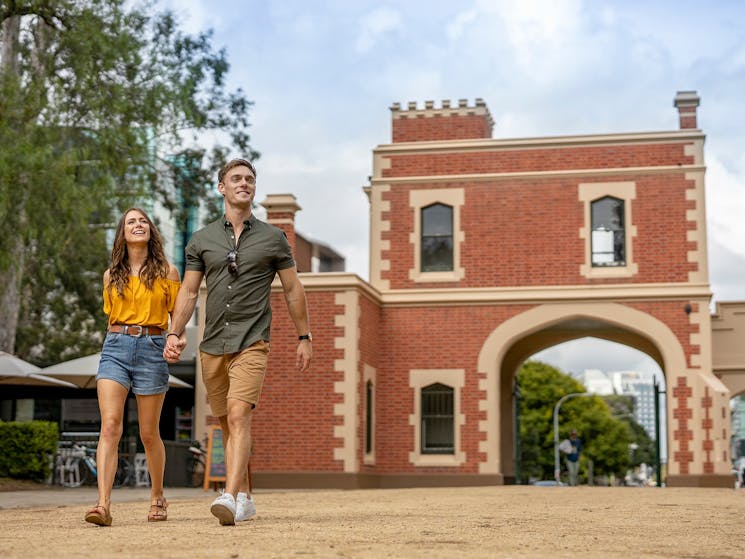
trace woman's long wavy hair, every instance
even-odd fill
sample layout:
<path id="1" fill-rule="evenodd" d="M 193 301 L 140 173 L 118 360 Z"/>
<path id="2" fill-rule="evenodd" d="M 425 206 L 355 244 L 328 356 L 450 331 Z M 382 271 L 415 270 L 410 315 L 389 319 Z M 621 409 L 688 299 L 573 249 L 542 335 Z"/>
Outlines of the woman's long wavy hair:
<path id="1" fill-rule="evenodd" d="M 109 281 L 106 289 L 116 288 L 121 297 L 128 283 L 131 270 L 127 246 L 125 239 L 125 221 L 129 212 L 136 211 L 143 215 L 149 224 L 150 232 L 150 238 L 148 244 L 148 253 L 144 264 L 140 271 L 139 276 L 146 288 L 152 290 L 154 282 L 157 278 L 166 278 L 169 271 L 169 266 L 164 253 L 162 238 L 156 227 L 145 211 L 136 207 L 131 207 L 124 212 L 118 224 L 112 249 L 111 264 L 109 271 Z"/>

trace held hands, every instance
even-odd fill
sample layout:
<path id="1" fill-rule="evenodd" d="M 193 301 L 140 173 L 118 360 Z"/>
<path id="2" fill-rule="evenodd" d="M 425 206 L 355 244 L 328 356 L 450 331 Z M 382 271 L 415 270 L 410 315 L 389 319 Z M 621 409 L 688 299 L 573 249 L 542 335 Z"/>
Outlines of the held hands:
<path id="1" fill-rule="evenodd" d="M 305 372 L 309 369 L 310 363 L 312 356 L 312 345 L 308 340 L 303 340 L 298 343 L 297 353 L 296 366 L 299 372 Z"/>
<path id="2" fill-rule="evenodd" d="M 185 336 L 178 337 L 178 336 L 174 334 L 172 335 L 168 335 L 166 339 L 166 344 L 163 353 L 164 359 L 169 363 L 175 363 L 179 362 L 181 353 L 186 346 L 186 340 Z"/>

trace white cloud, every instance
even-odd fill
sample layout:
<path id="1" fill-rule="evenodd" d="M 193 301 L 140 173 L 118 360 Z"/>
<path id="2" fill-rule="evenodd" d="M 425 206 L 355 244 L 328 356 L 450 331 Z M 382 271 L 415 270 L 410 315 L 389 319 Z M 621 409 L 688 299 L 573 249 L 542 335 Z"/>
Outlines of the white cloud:
<path id="1" fill-rule="evenodd" d="M 363 54 L 371 51 L 376 44 L 386 36 L 401 30 L 403 26 L 401 13 L 389 7 L 381 7 L 370 12 L 361 18 L 360 23 L 359 35 L 357 40 L 356 47 L 357 52 Z"/>
<path id="2" fill-rule="evenodd" d="M 579 375 L 586 369 L 598 369 L 604 372 L 627 370 L 637 371 L 649 377 L 655 374 L 662 378 L 660 367 L 653 359 L 644 353 L 624 345 L 596 338 L 588 337 L 563 343 L 552 347 L 533 355 L 530 359 L 544 362 L 560 369 L 564 372 Z"/>
<path id="3" fill-rule="evenodd" d="M 223 21 L 222 17 L 223 13 L 219 10 L 215 10 L 213 4 L 200 0 L 160 0 L 159 5 L 163 10 L 167 10 L 173 12 L 181 30 L 189 34 L 197 34 L 208 29 L 212 29 L 221 27 Z"/>
<path id="4" fill-rule="evenodd" d="M 454 41 L 460 39 L 467 27 L 468 27 L 476 20 L 478 15 L 477 11 L 472 9 L 458 14 L 451 23 L 446 26 L 446 35 L 450 41 Z"/>
<path id="5" fill-rule="evenodd" d="M 745 258 L 745 222 L 742 218 L 745 213 L 745 175 L 741 173 L 737 175 L 723 164 L 715 154 L 706 156 L 707 164 L 707 176 L 706 180 L 707 196 L 707 217 L 709 234 L 712 242 L 724 246 L 728 246 L 733 253 Z"/>
<path id="6" fill-rule="evenodd" d="M 189 32 L 216 27 L 215 46 L 228 48 L 231 88 L 241 86 L 256 103 L 251 114 L 251 142 L 264 155 L 260 161 L 260 193 L 293 192 L 303 209 L 296 218 L 299 231 L 329 245 L 347 257 L 347 269 L 367 278 L 369 206 L 361 188 L 371 171 L 372 148 L 390 140 L 390 103 L 483 97 L 496 121 L 495 137 L 502 138 L 676 129 L 678 124 L 672 100 L 677 90 L 697 89 L 702 99 L 699 122 L 706 136 L 707 191 L 710 279 L 717 300 L 745 300 L 745 131 L 741 93 L 745 88 L 745 11 L 732 9 L 736 2 L 692 3 L 649 2 L 557 0 L 469 0 L 461 3 L 418 0 L 385 4 L 374 0 L 304 2 L 300 0 L 278 2 L 225 0 L 220 2 L 160 0 L 184 18 Z M 552 348 L 562 368 L 580 371 L 585 368 L 640 369 L 646 358 L 577 340 L 578 346 Z"/>

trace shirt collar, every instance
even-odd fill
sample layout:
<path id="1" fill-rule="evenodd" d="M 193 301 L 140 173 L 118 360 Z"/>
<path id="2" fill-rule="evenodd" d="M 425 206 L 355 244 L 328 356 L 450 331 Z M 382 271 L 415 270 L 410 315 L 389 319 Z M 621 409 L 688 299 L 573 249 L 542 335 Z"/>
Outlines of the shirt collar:
<path id="1" fill-rule="evenodd" d="M 252 214 L 247 220 L 243 220 L 243 224 L 249 229 L 251 229 L 256 221 L 256 217 Z M 225 228 L 232 227 L 232 223 L 228 220 L 224 214 L 223 217 L 223 224 Z"/>

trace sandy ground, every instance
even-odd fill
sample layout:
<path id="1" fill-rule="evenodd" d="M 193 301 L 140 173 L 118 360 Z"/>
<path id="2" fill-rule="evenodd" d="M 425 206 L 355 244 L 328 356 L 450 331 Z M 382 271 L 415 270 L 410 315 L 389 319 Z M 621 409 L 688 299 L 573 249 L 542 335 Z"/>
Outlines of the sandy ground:
<path id="1" fill-rule="evenodd" d="M 147 523 L 147 501 L 113 503 L 114 526 L 99 529 L 82 521 L 89 504 L 53 504 L 47 507 L 0 509 L 0 557 L 9 559 L 95 557 L 168 558 L 404 557 L 451 558 L 457 557 L 604 558 L 745 558 L 745 492 L 729 489 L 544 487 L 510 486 L 502 487 L 381 490 L 262 492 L 255 495 L 259 516 L 234 527 L 220 527 L 208 510 L 213 495 L 171 499 L 167 523 Z"/>

